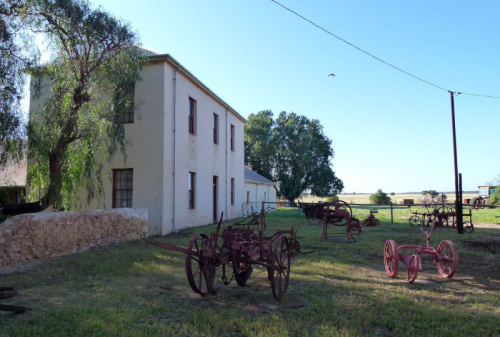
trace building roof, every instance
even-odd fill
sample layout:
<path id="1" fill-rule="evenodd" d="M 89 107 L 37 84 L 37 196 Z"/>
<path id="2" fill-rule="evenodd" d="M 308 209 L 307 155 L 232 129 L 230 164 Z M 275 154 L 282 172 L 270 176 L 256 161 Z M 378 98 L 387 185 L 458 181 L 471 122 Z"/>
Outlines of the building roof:
<path id="1" fill-rule="evenodd" d="M 239 119 L 244 123 L 247 123 L 246 119 L 242 116 L 227 103 L 225 102 L 188 70 L 183 66 L 169 54 L 164 54 L 156 50 L 143 46 L 137 46 L 147 51 L 149 55 L 148 56 L 150 61 L 159 61 L 164 60 L 168 63 L 175 68 L 178 68 L 180 72 L 201 89 L 217 101 L 229 111 L 235 115 Z"/>
<path id="2" fill-rule="evenodd" d="M 13 186 L 26 186 L 27 166 L 27 160 L 24 160 L 17 164 L 11 163 L 13 164 L 8 164 L 5 168 L 0 171 L 0 187 Z"/>
<path id="3" fill-rule="evenodd" d="M 246 167 L 244 167 L 244 178 L 245 182 L 251 182 L 264 184 L 275 185 L 275 183 L 262 176 Z"/>

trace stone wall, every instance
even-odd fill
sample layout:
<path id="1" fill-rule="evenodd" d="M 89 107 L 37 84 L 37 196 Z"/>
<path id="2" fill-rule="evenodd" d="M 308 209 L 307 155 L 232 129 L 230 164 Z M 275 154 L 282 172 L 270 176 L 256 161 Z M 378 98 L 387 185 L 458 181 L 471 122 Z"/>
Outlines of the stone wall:
<path id="1" fill-rule="evenodd" d="M 14 264 L 21 261 L 67 254 L 87 250 L 92 247 L 125 241 L 133 240 L 148 237 L 148 210 L 143 208 L 125 208 L 123 209 L 101 210 L 74 212 L 53 212 L 24 214 L 13 217 L 0 224 L 0 267 Z"/>

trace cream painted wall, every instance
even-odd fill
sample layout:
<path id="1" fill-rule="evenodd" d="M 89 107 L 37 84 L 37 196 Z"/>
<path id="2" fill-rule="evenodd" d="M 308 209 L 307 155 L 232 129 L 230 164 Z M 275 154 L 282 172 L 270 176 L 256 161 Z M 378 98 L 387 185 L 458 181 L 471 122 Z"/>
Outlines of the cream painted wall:
<path id="1" fill-rule="evenodd" d="M 213 222 L 213 176 L 218 176 L 217 201 L 217 219 L 219 219 L 221 212 L 225 212 L 224 219 L 231 219 L 242 216 L 241 207 L 242 199 L 244 164 L 243 133 L 243 122 L 231 113 L 202 90 L 191 83 L 186 77 L 178 75 L 177 88 L 177 127 L 176 150 L 178 154 L 176 165 L 176 186 L 181 186 L 176 191 L 176 218 L 175 225 L 177 229 L 193 227 Z M 189 209 L 188 200 L 188 172 L 195 172 L 195 209 Z M 196 103 L 195 131 L 193 135 L 188 132 L 188 121 L 189 98 L 195 99 Z M 219 115 L 218 144 L 213 143 L 213 113 Z M 235 151 L 230 150 L 230 124 L 235 125 Z M 235 178 L 235 195 L 234 206 L 230 201 L 230 188 L 231 178 Z"/>
<path id="2" fill-rule="evenodd" d="M 223 210 L 225 219 L 231 219 L 243 216 L 241 206 L 247 196 L 244 190 L 244 153 L 243 142 L 244 122 L 201 88 L 200 84 L 189 79 L 189 75 L 182 71 L 177 72 L 177 83 L 174 80 L 177 68 L 163 60 L 154 61 L 143 67 L 142 80 L 135 85 L 135 102 L 137 109 L 134 123 L 125 125 L 125 135 L 131 142 L 126 151 L 127 155 L 126 162 L 122 155 L 116 155 L 111 162 L 104 164 L 103 179 L 105 194 L 103 202 L 99 206 L 95 200 L 82 210 L 112 208 L 112 169 L 133 168 L 133 196 L 132 207 L 137 208 L 147 208 L 149 216 L 149 235 L 166 235 L 175 229 L 179 230 L 213 223 L 213 175 L 218 176 L 217 206 L 218 218 Z M 197 101 L 195 135 L 188 134 L 188 116 L 189 96 Z M 188 203 L 188 172 L 196 172 L 195 208 L 190 210 Z M 219 115 L 219 145 L 213 143 L 213 113 Z M 231 123 L 235 126 L 235 152 L 229 149 Z M 230 202 L 230 178 L 235 178 L 235 195 L 234 206 Z M 174 100 L 177 108 L 176 136 L 174 141 Z M 175 171 L 173 161 L 174 143 L 176 156 Z M 79 195 L 84 201 L 86 193 L 82 190 Z M 32 101 L 31 106 L 35 107 L 41 101 Z M 177 84 L 177 95 L 174 98 L 174 89 Z"/>
<path id="3" fill-rule="evenodd" d="M 243 203 L 247 202 L 247 192 L 249 192 L 249 206 L 256 206 L 259 210 L 261 207 L 261 202 L 264 201 L 274 203 L 277 201 L 276 188 L 272 185 L 260 183 L 259 184 L 252 182 L 244 181 L 244 198 Z M 265 206 L 265 207 L 269 206 L 273 208 L 277 208 L 275 204 L 270 204 Z M 245 207 L 242 207 L 242 210 L 245 211 Z"/>

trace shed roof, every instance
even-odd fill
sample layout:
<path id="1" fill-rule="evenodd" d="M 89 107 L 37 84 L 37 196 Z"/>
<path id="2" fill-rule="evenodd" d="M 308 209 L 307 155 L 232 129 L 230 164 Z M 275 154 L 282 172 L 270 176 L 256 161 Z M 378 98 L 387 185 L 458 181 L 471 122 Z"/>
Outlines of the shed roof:
<path id="1" fill-rule="evenodd" d="M 253 182 L 260 183 L 264 184 L 275 185 L 275 183 L 255 172 L 246 167 L 244 167 L 244 178 L 245 182 Z"/>

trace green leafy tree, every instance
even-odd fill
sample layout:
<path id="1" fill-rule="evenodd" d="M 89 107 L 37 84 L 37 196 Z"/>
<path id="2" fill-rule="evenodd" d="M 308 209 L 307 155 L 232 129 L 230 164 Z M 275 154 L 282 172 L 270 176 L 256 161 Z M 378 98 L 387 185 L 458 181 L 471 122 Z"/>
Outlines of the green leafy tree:
<path id="1" fill-rule="evenodd" d="M 271 180 L 273 179 L 272 172 L 274 163 L 273 160 L 276 153 L 276 149 L 273 140 L 272 132 L 274 124 L 272 111 L 265 110 L 256 114 L 252 114 L 248 117 L 248 121 L 245 125 L 244 134 L 245 158 L 245 164 L 251 166 L 254 171 Z"/>
<path id="2" fill-rule="evenodd" d="M 26 122 L 20 107 L 25 77 L 23 70 L 36 64 L 38 57 L 38 52 L 34 46 L 32 37 L 29 33 L 27 26 L 29 7 L 29 2 L 21 0 L 1 0 L 0 5 L 0 169 L 4 168 L 7 163 L 20 160 L 24 157 L 26 142 L 22 140 L 26 138 Z"/>
<path id="3" fill-rule="evenodd" d="M 387 204 L 391 203 L 391 198 L 385 193 L 380 189 L 379 190 L 378 188 L 377 193 L 370 195 L 369 200 L 370 198 L 371 203 L 376 204 Z"/>
<path id="4" fill-rule="evenodd" d="M 120 112 L 133 107 L 133 92 L 136 81 L 140 80 L 139 74 L 141 66 L 147 59 L 143 51 L 135 46 L 140 42 L 129 26 L 101 9 L 93 9 L 86 0 L 31 0 L 29 21 L 32 31 L 45 35 L 48 40 L 52 58 L 45 66 L 31 69 L 33 88 L 32 95 L 44 104 L 33 110 L 28 123 L 28 155 L 32 163 L 28 171 L 28 182 L 32 190 L 46 192 L 40 203 L 42 207 L 53 204 L 66 209 L 74 208 L 82 203 L 76 197 L 76 191 L 83 186 L 87 191 L 86 203 L 102 196 L 102 161 L 111 159 L 118 151 L 124 154 L 127 143 L 124 134 L 124 125 L 119 121 Z"/>
<path id="5" fill-rule="evenodd" d="M 497 178 L 492 180 L 492 181 L 487 182 L 487 185 L 492 186 L 497 186 L 497 189 L 491 194 L 490 199 L 490 204 L 495 205 L 500 205 L 500 173 Z"/>
<path id="6" fill-rule="evenodd" d="M 331 167 L 331 161 L 334 155 L 330 139 L 324 135 L 323 129 L 318 120 L 310 120 L 304 116 L 300 116 L 294 113 L 281 112 L 276 120 L 272 120 L 273 114 L 269 111 L 262 111 L 255 115 L 251 115 L 245 128 L 246 132 L 245 163 L 252 166 L 256 172 L 276 182 L 281 196 L 291 201 L 299 197 L 304 190 L 310 189 L 312 194 L 322 197 L 340 193 L 343 188 L 343 183 L 335 174 Z"/>

